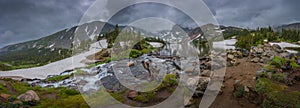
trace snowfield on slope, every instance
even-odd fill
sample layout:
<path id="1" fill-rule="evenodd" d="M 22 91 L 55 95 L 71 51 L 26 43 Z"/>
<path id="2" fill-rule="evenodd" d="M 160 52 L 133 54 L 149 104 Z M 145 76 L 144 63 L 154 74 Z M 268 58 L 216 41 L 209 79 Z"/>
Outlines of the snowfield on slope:
<path id="1" fill-rule="evenodd" d="M 71 70 L 79 67 L 83 67 L 87 65 L 83 63 L 80 61 L 86 60 L 86 57 L 102 50 L 102 49 L 107 47 L 107 43 L 106 40 L 101 40 L 101 41 L 91 44 L 90 49 L 89 51 L 83 53 L 58 61 L 45 65 L 44 66 L 31 68 L 14 70 L 8 71 L 0 71 L 0 77 L 22 78 L 27 78 L 32 79 L 36 78 L 40 79 L 44 79 L 49 75 L 58 75 L 63 72 L 67 70 Z"/>

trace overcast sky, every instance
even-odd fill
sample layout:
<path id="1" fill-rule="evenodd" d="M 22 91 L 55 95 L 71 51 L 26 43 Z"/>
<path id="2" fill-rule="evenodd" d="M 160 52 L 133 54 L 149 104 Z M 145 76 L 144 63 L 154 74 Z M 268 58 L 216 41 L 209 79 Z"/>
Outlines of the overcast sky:
<path id="1" fill-rule="evenodd" d="M 71 27 L 78 24 L 83 14 L 95 0 L 38 0 L 40 1 L 32 0 L 0 0 L 0 47 L 10 44 L 35 39 L 49 35 L 63 29 Z M 296 22 L 300 21 L 300 0 L 203 0 L 205 2 L 214 14 L 218 22 L 223 25 L 229 25 L 247 28 L 255 28 L 259 26 L 267 26 L 269 25 L 274 26 Z M 116 20 L 116 23 L 125 23 L 131 19 L 130 16 L 136 12 L 131 9 L 127 9 L 129 10 L 122 19 Z M 147 9 L 143 6 L 137 6 L 133 9 L 149 11 L 153 13 L 159 12 L 162 8 L 150 6 Z M 183 19 L 184 17 L 172 14 L 171 18 Z"/>

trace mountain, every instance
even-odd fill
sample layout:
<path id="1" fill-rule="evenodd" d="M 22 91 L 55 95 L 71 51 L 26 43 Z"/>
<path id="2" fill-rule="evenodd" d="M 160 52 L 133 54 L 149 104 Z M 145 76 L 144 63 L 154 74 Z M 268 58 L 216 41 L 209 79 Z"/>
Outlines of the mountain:
<path id="1" fill-rule="evenodd" d="M 289 30 L 300 30 L 300 23 L 291 23 L 293 24 L 289 24 L 276 27 L 275 30 L 280 31 L 282 31 L 282 29 Z"/>
<path id="2" fill-rule="evenodd" d="M 105 26 L 102 32 L 105 32 L 110 30 L 114 28 L 114 26 L 110 24 L 98 21 L 90 23 L 88 23 L 78 26 L 73 27 L 68 29 L 65 29 L 48 36 L 35 40 L 24 42 L 12 45 L 9 45 L 4 47 L 0 49 L 0 55 L 3 53 L 18 51 L 30 49 L 46 49 L 51 48 L 49 49 L 57 48 L 70 49 L 73 41 L 74 41 L 75 34 L 75 32 L 77 36 L 75 37 L 88 37 L 92 39 L 100 34 L 101 30 L 100 29 L 101 26 Z"/>
<path id="3" fill-rule="evenodd" d="M 74 41 L 75 40 L 79 41 L 77 47 L 81 46 L 81 41 L 84 40 L 93 40 L 102 33 L 107 32 L 113 29 L 114 29 L 114 25 L 111 24 L 98 21 L 88 23 L 62 30 L 51 35 L 34 40 L 15 44 L 6 46 L 0 49 L 0 64 L 4 64 L 10 66 L 16 66 L 13 68 L 19 68 L 39 66 L 46 64 L 69 57 L 72 55 L 72 51 L 73 45 L 75 48 Z M 103 27 L 102 31 L 100 28 L 102 28 Z"/>

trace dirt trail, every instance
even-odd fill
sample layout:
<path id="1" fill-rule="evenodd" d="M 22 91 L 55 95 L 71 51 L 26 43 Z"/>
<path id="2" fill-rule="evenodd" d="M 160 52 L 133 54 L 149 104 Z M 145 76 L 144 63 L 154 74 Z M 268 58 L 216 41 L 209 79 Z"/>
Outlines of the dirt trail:
<path id="1" fill-rule="evenodd" d="M 254 77 L 256 76 L 256 71 L 257 71 L 262 68 L 261 67 L 259 64 L 255 63 L 247 62 L 247 58 L 244 58 L 237 61 L 241 63 L 237 66 L 229 67 L 227 67 L 225 77 L 225 82 L 223 83 L 225 87 L 225 88 L 221 89 L 223 90 L 223 93 L 222 94 L 217 96 L 217 97 L 213 103 L 210 108 L 241 108 L 246 107 L 253 108 L 257 107 L 256 105 L 249 102 L 246 99 L 242 98 L 237 98 L 233 97 L 233 95 L 234 85 L 235 81 L 240 80 L 241 83 L 245 84 L 249 87 L 255 87 L 255 81 Z"/>

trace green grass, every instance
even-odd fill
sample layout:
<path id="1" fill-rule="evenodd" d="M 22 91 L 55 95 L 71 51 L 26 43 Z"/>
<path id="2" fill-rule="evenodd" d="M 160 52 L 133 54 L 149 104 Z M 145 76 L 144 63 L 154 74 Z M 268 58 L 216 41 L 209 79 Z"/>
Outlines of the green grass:
<path id="1" fill-rule="evenodd" d="M 12 90 L 13 89 L 16 91 L 12 94 L 8 89 L 8 88 L 1 83 L 0 84 L 0 93 L 5 93 L 9 94 L 14 98 L 16 99 L 16 97 L 23 93 L 27 92 L 29 90 L 33 90 L 38 94 L 41 99 L 38 103 L 37 101 L 37 106 L 29 106 L 28 102 L 23 102 L 22 104 L 18 105 L 12 105 L 12 103 L 10 102 L 4 103 L 0 103 L 0 106 L 5 107 L 22 107 L 26 106 L 40 108 L 63 108 L 61 107 L 70 108 L 87 108 L 89 107 L 78 91 L 72 89 L 64 88 L 43 88 L 39 86 L 35 86 L 35 87 L 32 86 L 27 83 L 20 82 L 12 80 L 4 79 L 6 80 L 1 80 L 8 84 L 12 86 Z M 50 94 L 56 94 L 56 98 L 52 98 L 52 99 L 44 97 L 45 95 L 49 95 Z"/>
<path id="2" fill-rule="evenodd" d="M 270 92 L 264 100 L 262 106 L 264 108 L 300 108 L 300 92 L 288 92 L 272 91 L 274 92 Z"/>
<path id="3" fill-rule="evenodd" d="M 300 108 L 300 93 L 297 91 L 287 91 L 287 86 L 275 83 L 274 83 L 270 80 L 266 78 L 259 78 L 255 89 L 257 92 L 265 97 L 263 101 L 262 107 L 265 108 Z M 280 76 L 280 78 L 283 76 L 278 74 L 278 75 L 275 76 Z"/>
<path id="4" fill-rule="evenodd" d="M 60 81 L 66 79 L 67 79 L 73 76 L 75 74 L 71 74 L 69 75 L 59 76 L 55 76 L 47 79 L 48 81 L 55 82 Z"/>
<path id="5" fill-rule="evenodd" d="M 85 67 L 87 68 L 91 68 L 97 66 L 101 64 L 105 64 L 102 62 L 96 62 L 98 63 L 93 63 L 88 65 L 88 66 Z"/>

